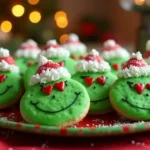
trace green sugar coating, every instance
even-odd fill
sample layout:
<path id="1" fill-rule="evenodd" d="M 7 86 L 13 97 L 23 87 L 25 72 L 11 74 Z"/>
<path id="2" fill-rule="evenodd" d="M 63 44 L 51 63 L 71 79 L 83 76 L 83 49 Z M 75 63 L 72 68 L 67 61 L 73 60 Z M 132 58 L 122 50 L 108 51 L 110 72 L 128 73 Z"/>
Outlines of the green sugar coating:
<path id="1" fill-rule="evenodd" d="M 39 84 L 32 86 L 27 90 L 21 100 L 20 107 L 21 112 L 24 119 L 30 122 L 38 124 L 54 126 L 59 126 L 67 122 L 77 119 L 80 115 L 84 113 L 88 107 L 89 103 L 89 97 L 87 92 L 85 88 L 79 83 L 78 82 L 71 79 L 66 79 L 65 82 L 65 87 L 64 91 L 59 91 L 57 88 L 53 86 L 53 89 L 50 95 L 46 95 L 41 89 L 41 85 Z M 44 85 L 54 85 L 55 82 L 51 82 Z M 60 82 L 62 80 L 60 80 L 56 82 Z"/>
<path id="2" fill-rule="evenodd" d="M 137 77 L 135 78 L 126 78 L 128 79 L 122 78 L 117 80 L 112 87 L 110 91 L 110 94 L 111 102 L 114 108 L 120 113 L 124 116 L 125 116 L 134 120 L 150 120 L 150 90 L 146 88 L 146 84 L 149 83 L 150 83 L 150 77 Z M 138 83 L 138 84 L 140 83 L 144 84 L 145 88 L 141 95 L 137 92 L 134 86 L 134 85 Z"/>
<path id="3" fill-rule="evenodd" d="M 56 59 L 51 59 L 52 61 L 57 62 L 64 62 L 64 64 L 65 66 L 63 67 L 67 68 L 70 73 L 70 74 L 74 74 L 75 73 L 75 69 L 74 68 L 77 62 L 77 61 L 74 60 L 70 58 L 65 59 L 63 58 L 57 58 L 59 59 L 54 58 Z M 36 63 L 32 66 L 28 67 L 26 74 L 26 76 L 24 76 L 24 82 L 25 88 L 26 90 L 29 86 L 30 88 L 30 84 L 29 84 L 31 76 L 35 74 L 38 67 L 38 64 Z"/>
<path id="4" fill-rule="evenodd" d="M 24 75 L 29 67 L 28 63 L 30 62 L 35 63 L 33 62 L 37 61 L 31 58 L 16 58 L 15 61 L 17 65 L 20 69 L 20 74 L 23 75 Z"/>
<path id="5" fill-rule="evenodd" d="M 72 76 L 72 79 L 76 80 L 81 83 L 85 87 L 88 92 L 90 99 L 91 103 L 90 104 L 90 113 L 103 113 L 103 112 L 111 110 L 112 107 L 111 106 L 109 100 L 109 91 L 111 86 L 117 78 L 116 77 L 116 76 L 109 72 L 110 73 L 97 73 L 87 72 L 89 73 L 83 72 L 78 72 Z M 91 86 L 87 86 L 85 82 L 85 77 L 90 77 L 94 78 L 94 82 L 93 83 Z M 97 78 L 102 76 L 106 77 L 106 81 L 105 85 L 102 85 L 96 81 Z"/>
<path id="6" fill-rule="evenodd" d="M 128 61 L 129 58 L 114 58 L 110 60 L 108 60 L 106 61 L 110 64 L 111 68 L 111 72 L 116 75 L 118 71 L 119 70 L 115 70 L 112 65 L 115 64 L 119 64 L 121 68 L 119 69 L 121 69 L 123 64 Z"/>
<path id="7" fill-rule="evenodd" d="M 1 108 L 6 105 L 6 106 L 10 104 L 8 103 L 13 103 L 14 100 L 15 102 L 17 98 L 20 93 L 22 88 L 21 83 L 21 78 L 19 74 L 12 72 L 0 72 L 0 76 L 2 75 L 6 75 L 6 79 L 4 81 L 0 83 L 0 106 Z"/>

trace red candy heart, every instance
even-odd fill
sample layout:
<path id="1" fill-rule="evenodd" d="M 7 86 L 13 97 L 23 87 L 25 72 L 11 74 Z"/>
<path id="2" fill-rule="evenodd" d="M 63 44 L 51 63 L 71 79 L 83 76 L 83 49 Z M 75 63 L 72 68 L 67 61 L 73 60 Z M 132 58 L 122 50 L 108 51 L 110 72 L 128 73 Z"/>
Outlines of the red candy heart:
<path id="1" fill-rule="evenodd" d="M 139 83 L 135 84 L 134 86 L 136 90 L 139 94 L 143 94 L 142 93 L 144 89 L 144 84 L 137 84 Z"/>
<path id="2" fill-rule="evenodd" d="M 78 60 L 78 56 L 74 55 L 72 55 L 71 58 L 75 60 Z"/>
<path id="3" fill-rule="evenodd" d="M 59 90 L 62 91 L 64 91 L 65 85 L 65 83 L 63 82 L 57 82 L 57 84 L 56 82 L 54 86 Z"/>
<path id="4" fill-rule="evenodd" d="M 146 83 L 146 88 L 150 90 L 150 83 L 148 83 L 147 85 Z"/>
<path id="5" fill-rule="evenodd" d="M 98 83 L 102 84 L 100 85 L 105 85 L 106 79 L 104 76 L 100 76 L 102 77 L 99 77 L 96 79 Z"/>
<path id="6" fill-rule="evenodd" d="M 51 91 L 52 91 L 53 87 L 52 85 L 47 85 L 49 86 L 44 86 L 43 85 L 42 90 L 45 94 L 50 95 Z"/>
<path id="7" fill-rule="evenodd" d="M 6 77 L 6 75 L 1 75 L 0 78 L 0 83 L 4 81 Z"/>
<path id="8" fill-rule="evenodd" d="M 90 77 L 86 77 L 85 79 L 85 83 L 89 86 L 91 86 L 94 81 L 94 78 Z"/>
<path id="9" fill-rule="evenodd" d="M 113 69 L 118 70 L 120 69 L 120 64 L 112 64 Z"/>

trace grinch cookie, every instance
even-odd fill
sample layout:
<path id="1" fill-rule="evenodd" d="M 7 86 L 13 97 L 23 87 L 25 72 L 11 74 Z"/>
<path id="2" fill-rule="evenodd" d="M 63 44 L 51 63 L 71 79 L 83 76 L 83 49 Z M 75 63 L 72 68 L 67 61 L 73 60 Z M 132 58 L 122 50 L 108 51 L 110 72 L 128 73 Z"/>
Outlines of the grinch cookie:
<path id="1" fill-rule="evenodd" d="M 70 58 L 69 59 L 70 54 L 69 51 L 68 51 L 62 47 L 58 44 L 57 44 L 56 40 L 51 40 L 49 41 L 48 41 L 46 46 L 45 46 L 44 50 L 41 51 L 40 55 L 44 56 L 51 60 L 55 62 L 58 62 L 61 66 L 65 66 L 71 74 L 74 74 L 75 72 L 74 66 L 75 66 L 77 62 L 74 60 Z M 31 77 L 35 72 L 38 66 L 37 62 L 34 66 L 29 67 L 26 73 L 26 76 L 24 78 L 25 86 L 26 90 L 29 86 L 29 81 Z"/>
<path id="2" fill-rule="evenodd" d="M 9 55 L 9 51 L 6 49 L 0 48 L 0 109 L 6 108 L 13 104 L 20 99 L 23 90 L 22 89 L 21 82 L 21 78 L 19 74 L 19 67 L 16 66 L 14 61 L 12 57 Z"/>
<path id="3" fill-rule="evenodd" d="M 117 112 L 123 116 L 133 120 L 150 120 L 150 107 L 149 103 L 150 99 L 150 65 L 149 67 L 145 61 L 144 61 L 140 52 L 135 53 L 137 54 L 132 53 L 132 58 L 126 63 L 124 65 L 123 69 L 118 72 L 118 77 L 119 79 L 115 82 L 110 91 L 110 97 L 111 103 L 114 108 Z"/>
<path id="4" fill-rule="evenodd" d="M 72 79 L 76 80 L 81 83 L 85 87 L 88 92 L 90 99 L 90 114 L 103 114 L 112 111 L 112 108 L 109 101 L 109 91 L 111 86 L 114 82 L 116 80 L 116 76 L 110 72 L 110 68 L 109 64 L 102 59 L 99 55 L 99 54 L 96 50 L 92 50 L 83 60 L 79 61 L 77 65 L 76 66 L 77 73 L 72 76 Z"/>
<path id="5" fill-rule="evenodd" d="M 121 47 L 120 45 L 116 44 L 114 40 L 108 40 L 104 43 L 103 47 L 102 56 L 106 61 L 108 61 L 111 66 L 111 71 L 115 74 L 117 74 L 117 71 L 122 68 L 122 65 L 129 59 L 130 55 L 127 50 Z"/>
<path id="6" fill-rule="evenodd" d="M 53 126 L 59 126 L 63 127 L 65 126 L 69 126 L 78 122 L 84 118 L 88 112 L 90 103 L 89 97 L 87 92 L 85 88 L 81 84 L 74 80 L 70 79 L 70 75 L 66 68 L 64 68 L 58 64 L 46 59 L 45 57 L 41 56 L 40 57 L 39 62 L 39 66 L 36 72 L 36 74 L 31 77 L 31 81 L 30 82 L 32 85 L 25 93 L 21 100 L 20 106 L 20 110 L 23 118 L 29 123 L 46 125 Z"/>
<path id="7" fill-rule="evenodd" d="M 62 46 L 65 48 L 70 52 L 71 58 L 76 59 L 74 60 L 78 60 L 80 56 L 84 55 L 82 56 L 86 55 L 87 51 L 87 49 L 86 45 L 80 42 L 79 39 L 79 37 L 75 34 L 73 33 L 69 35 L 68 39 L 64 45 Z"/>
<path id="8" fill-rule="evenodd" d="M 24 75 L 26 71 L 28 68 L 29 67 L 34 64 L 35 61 L 36 63 L 36 59 L 40 52 L 40 50 L 36 42 L 32 40 L 27 40 L 25 43 L 21 44 L 20 48 L 17 50 L 15 56 L 16 54 L 16 57 L 15 61 L 18 66 L 19 66 L 20 70 L 20 74 L 23 75 Z"/>
<path id="9" fill-rule="evenodd" d="M 143 55 L 144 60 L 150 65 L 150 40 L 148 40 L 146 44 L 146 51 Z"/>

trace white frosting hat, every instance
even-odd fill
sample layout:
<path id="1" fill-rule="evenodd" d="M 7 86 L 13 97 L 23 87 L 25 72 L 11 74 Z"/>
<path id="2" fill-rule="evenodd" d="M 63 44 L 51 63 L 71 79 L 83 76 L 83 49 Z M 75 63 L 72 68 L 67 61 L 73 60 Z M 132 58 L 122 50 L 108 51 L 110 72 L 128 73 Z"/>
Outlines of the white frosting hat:
<path id="1" fill-rule="evenodd" d="M 43 50 L 41 51 L 40 55 L 44 56 L 48 58 L 63 58 L 61 57 L 68 58 L 70 56 L 70 52 L 64 48 L 59 45 L 56 41 L 57 40 L 49 40 L 47 43 L 47 44 Z"/>
<path id="2" fill-rule="evenodd" d="M 39 48 L 36 42 L 30 39 L 26 41 L 27 42 L 22 43 L 20 47 L 16 52 L 16 57 L 20 57 L 31 58 L 36 59 L 38 56 L 41 50 Z"/>
<path id="3" fill-rule="evenodd" d="M 150 66 L 148 66 L 148 65 L 144 60 L 142 57 L 141 53 L 139 52 L 135 53 L 132 53 L 132 57 L 124 64 L 123 69 L 118 71 L 118 77 L 121 78 L 139 77 L 142 76 L 150 76 Z"/>
<path id="4" fill-rule="evenodd" d="M 97 51 L 94 49 L 92 49 L 92 50 L 84 59 L 79 61 L 75 67 L 76 71 L 81 72 L 109 72 L 111 68 L 110 67 L 108 63 L 109 62 L 104 61 L 100 56 L 98 52 L 99 51 Z"/>
<path id="5" fill-rule="evenodd" d="M 9 51 L 9 50 L 2 48 L 0 48 L 0 71 L 6 71 L 17 72 L 18 74 L 19 70 L 19 67 L 15 65 L 15 61 L 14 61 L 13 57 L 10 56 Z"/>
<path id="6" fill-rule="evenodd" d="M 130 55 L 127 50 L 123 48 L 119 45 L 113 40 L 106 40 L 108 41 L 104 42 L 103 46 L 102 57 L 107 60 L 109 60 L 113 58 L 129 58 L 130 56 Z"/>
<path id="7" fill-rule="evenodd" d="M 47 59 L 46 57 L 40 55 L 38 61 L 38 70 L 37 68 L 36 74 L 31 77 L 30 84 L 33 85 L 39 83 L 45 83 L 54 81 L 58 80 L 62 78 L 70 78 L 71 76 L 67 69 L 63 67 L 59 64 Z"/>
<path id="8" fill-rule="evenodd" d="M 70 51 L 71 54 L 81 52 L 82 53 L 86 53 L 87 52 L 87 48 L 86 45 L 80 42 L 78 35 L 74 34 L 76 33 L 71 33 L 71 35 L 70 33 L 66 42 L 63 46 L 65 48 L 69 51 Z"/>

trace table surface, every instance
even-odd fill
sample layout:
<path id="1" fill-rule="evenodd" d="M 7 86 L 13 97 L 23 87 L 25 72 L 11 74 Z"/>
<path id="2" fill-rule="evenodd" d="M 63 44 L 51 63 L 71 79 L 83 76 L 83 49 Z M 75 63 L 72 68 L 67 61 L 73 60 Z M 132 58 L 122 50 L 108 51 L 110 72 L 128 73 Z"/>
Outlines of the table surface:
<path id="1" fill-rule="evenodd" d="M 122 150 L 129 150 L 150 149 L 150 132 L 141 133 L 130 135 L 119 136 L 109 137 L 94 137 L 90 138 L 86 137 L 64 137 L 48 136 L 40 135 L 25 133 L 17 132 L 5 129 L 0 129 L 0 150 L 51 150 L 57 150 L 62 149 L 66 150 L 75 149 L 85 149 L 90 150 L 88 149 L 115 150 L 117 149 Z"/>

